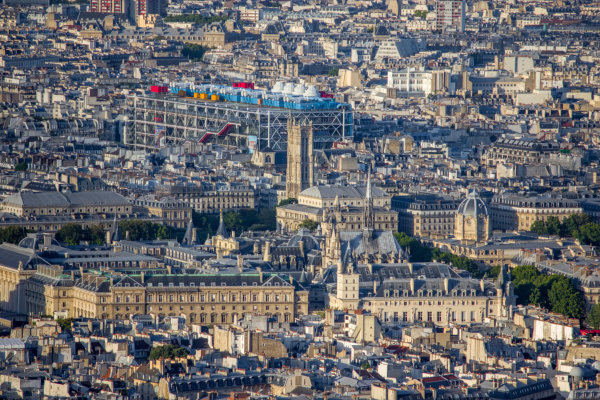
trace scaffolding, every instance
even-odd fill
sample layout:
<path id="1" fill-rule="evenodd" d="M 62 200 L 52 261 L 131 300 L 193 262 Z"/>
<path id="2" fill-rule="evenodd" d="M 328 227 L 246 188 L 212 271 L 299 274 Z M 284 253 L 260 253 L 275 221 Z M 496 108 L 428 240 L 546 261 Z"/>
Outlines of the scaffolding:
<path id="1" fill-rule="evenodd" d="M 144 149 L 148 151 L 156 151 L 162 147 L 181 145 L 188 141 L 201 143 L 214 142 L 248 149 L 250 140 L 256 140 L 256 149 L 263 150 L 285 151 L 287 147 L 287 120 L 292 117 L 301 124 L 313 123 L 314 149 L 328 149 L 336 142 L 353 138 L 353 115 L 349 104 L 340 104 L 336 109 L 323 109 L 297 110 L 239 103 L 205 100 L 170 95 L 140 96 L 130 96 L 133 106 L 133 116 L 131 125 L 124 142 L 136 149 Z"/>

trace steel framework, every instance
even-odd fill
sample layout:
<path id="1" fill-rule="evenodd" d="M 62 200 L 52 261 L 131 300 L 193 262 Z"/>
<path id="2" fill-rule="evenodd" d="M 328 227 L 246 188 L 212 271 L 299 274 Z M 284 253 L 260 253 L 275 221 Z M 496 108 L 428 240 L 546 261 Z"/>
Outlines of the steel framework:
<path id="1" fill-rule="evenodd" d="M 353 134 L 353 115 L 349 105 L 342 105 L 334 110 L 296 110 L 228 102 L 208 101 L 172 96 L 129 96 L 133 103 L 132 124 L 124 142 L 138 149 L 157 151 L 161 146 L 180 145 L 187 141 L 206 142 L 210 141 L 247 148 L 249 135 L 257 137 L 257 149 L 287 150 L 287 122 L 290 117 L 302 124 L 312 123 L 315 150 L 330 148 L 333 142 L 351 138 Z"/>

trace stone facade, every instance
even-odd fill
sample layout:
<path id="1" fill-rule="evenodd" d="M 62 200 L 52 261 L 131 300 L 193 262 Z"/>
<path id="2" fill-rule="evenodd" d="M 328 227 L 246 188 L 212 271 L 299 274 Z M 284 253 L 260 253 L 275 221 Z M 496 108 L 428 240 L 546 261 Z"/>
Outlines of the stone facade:
<path id="1" fill-rule="evenodd" d="M 308 313 L 308 291 L 294 281 L 274 275 L 259 273 L 184 275 L 154 275 L 146 276 L 143 272 L 138 275 L 110 275 L 98 272 L 92 272 L 64 274 L 61 267 L 49 267 L 30 274 L 21 274 L 17 271 L 12 271 L 10 285 L 4 292 L 14 296 L 22 290 L 21 301 L 10 301 L 6 310 L 22 313 L 45 314 L 63 313 L 70 317 L 113 319 L 127 319 L 136 314 L 149 314 L 155 317 L 182 316 L 190 323 L 206 325 L 215 324 L 230 324 L 248 314 L 255 313 L 267 315 L 283 322 L 293 321 L 296 316 Z"/>
<path id="2" fill-rule="evenodd" d="M 294 121 L 290 119 L 288 123 L 287 169 L 286 184 L 287 198 L 297 198 L 302 191 L 313 186 L 313 131 L 312 124 L 308 125 L 299 125 Z"/>
<path id="3" fill-rule="evenodd" d="M 574 214 L 581 213 L 583 210 L 580 204 L 576 201 L 558 197 L 540 196 L 498 195 L 493 198 L 489 206 L 491 219 L 492 228 L 507 231 L 528 231 L 533 223 L 538 220 L 546 220 L 550 217 L 555 217 L 562 221 L 564 219 Z"/>

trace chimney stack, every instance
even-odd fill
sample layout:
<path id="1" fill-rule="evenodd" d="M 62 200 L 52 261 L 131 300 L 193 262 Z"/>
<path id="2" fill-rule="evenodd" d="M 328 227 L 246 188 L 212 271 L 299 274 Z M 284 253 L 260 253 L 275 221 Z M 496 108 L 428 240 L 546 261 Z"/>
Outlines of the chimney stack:
<path id="1" fill-rule="evenodd" d="M 271 249 L 271 245 L 270 241 L 267 241 L 265 244 L 264 254 L 263 259 L 263 261 L 267 261 L 270 262 L 271 260 L 271 255 L 270 253 Z"/>
<path id="2" fill-rule="evenodd" d="M 244 272 L 243 271 L 244 263 L 244 258 L 243 256 L 238 254 L 237 257 L 237 266 L 240 273 Z"/>

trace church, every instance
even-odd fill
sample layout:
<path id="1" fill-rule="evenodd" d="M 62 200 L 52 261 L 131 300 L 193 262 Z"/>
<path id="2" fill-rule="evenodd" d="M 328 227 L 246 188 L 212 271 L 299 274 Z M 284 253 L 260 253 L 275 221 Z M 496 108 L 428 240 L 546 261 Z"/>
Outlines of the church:
<path id="1" fill-rule="evenodd" d="M 390 231 L 374 230 L 372 203 L 368 181 L 364 210 L 365 227 L 361 231 L 340 233 L 336 228 L 335 216 L 331 218 L 331 231 L 323 250 L 323 281 L 329 281 L 329 308 L 344 310 L 364 310 L 376 315 L 383 322 L 404 322 L 408 323 L 429 322 L 438 325 L 482 323 L 487 318 L 503 319 L 511 317 L 516 300 L 511 282 L 507 280 L 507 272 L 503 269 L 496 283 L 483 279 L 475 279 L 467 273 L 442 263 L 411 263 Z M 476 242 L 487 239 L 489 232 L 489 220 L 485 203 L 473 192 L 461 203 L 457 217 L 456 230 L 461 240 Z M 333 272 L 331 265 L 335 265 L 335 278 Z"/>

